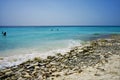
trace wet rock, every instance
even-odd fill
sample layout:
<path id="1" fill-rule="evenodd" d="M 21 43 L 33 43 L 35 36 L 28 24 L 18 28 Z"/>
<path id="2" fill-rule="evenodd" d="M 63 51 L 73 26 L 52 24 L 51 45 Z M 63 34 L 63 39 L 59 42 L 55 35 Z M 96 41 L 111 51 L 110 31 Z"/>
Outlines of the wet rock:
<path id="1" fill-rule="evenodd" d="M 36 66 L 40 63 L 36 62 L 32 65 L 35 66 Z"/>
<path id="2" fill-rule="evenodd" d="M 32 63 L 31 65 L 26 67 L 28 69 L 34 70 L 32 69 L 34 69 L 34 65 Z"/>
<path id="3" fill-rule="evenodd" d="M 79 49 L 78 52 L 80 53 L 84 51 L 85 50 Z"/>
<path id="4" fill-rule="evenodd" d="M 23 78 L 21 77 L 19 77 L 18 80 L 23 80 Z"/>
<path id="5" fill-rule="evenodd" d="M 100 74 L 93 74 L 96 76 L 100 76 Z"/>
<path id="6" fill-rule="evenodd" d="M 14 76 L 13 77 L 12 75 L 11 80 L 17 80 L 18 78 Z"/>
<path id="7" fill-rule="evenodd" d="M 93 53 L 95 51 L 92 50 L 90 51 L 89 52 L 89 53 Z"/>
<path id="8" fill-rule="evenodd" d="M 25 78 L 30 78 L 33 77 L 28 74 L 30 73 L 25 72 L 25 75 L 22 76 Z"/>
<path id="9" fill-rule="evenodd" d="M 96 41 L 92 41 L 90 44 L 93 46 L 98 46 L 98 43 Z"/>
<path id="10" fill-rule="evenodd" d="M 71 52 L 70 53 L 74 52 L 76 50 L 73 49 L 69 51 Z"/>
<path id="11" fill-rule="evenodd" d="M 55 54 L 58 56 L 62 56 L 62 54 L 60 53 Z"/>
<path id="12" fill-rule="evenodd" d="M 11 71 L 7 71 L 5 74 L 0 76 L 0 79 L 3 79 L 4 80 L 4 79 L 12 76 L 13 75 L 15 74 Z"/>
<path id="13" fill-rule="evenodd" d="M 47 77 L 50 77 L 51 73 L 47 72 L 44 72 L 42 76 L 45 80 Z"/>
<path id="14" fill-rule="evenodd" d="M 69 58 L 71 56 L 69 54 L 65 54 L 64 57 L 65 58 Z"/>
<path id="15" fill-rule="evenodd" d="M 54 75 L 57 77 L 58 77 L 62 76 L 59 74 Z"/>
<path id="16" fill-rule="evenodd" d="M 79 69 L 78 72 L 79 73 L 80 73 L 84 70 Z"/>
<path id="17" fill-rule="evenodd" d="M 43 79 L 42 75 L 39 75 L 37 79 L 38 80 L 43 80 Z"/>
<path id="18" fill-rule="evenodd" d="M 101 71 L 105 71 L 106 70 L 98 67 L 97 69 Z"/>
<path id="19" fill-rule="evenodd" d="M 54 57 L 56 56 L 47 56 L 47 59 L 51 59 L 51 60 L 56 58 Z"/>
<path id="20" fill-rule="evenodd" d="M 100 39 L 97 41 L 102 42 L 108 42 L 108 40 L 104 39 Z"/>
<path id="21" fill-rule="evenodd" d="M 90 50 L 86 48 L 86 47 L 84 48 L 83 49 L 83 53 L 88 52 Z"/>
<path id="22" fill-rule="evenodd" d="M 41 58 L 40 57 L 36 57 L 35 56 L 34 61 L 41 62 Z"/>
<path id="23" fill-rule="evenodd" d="M 3 60 L 5 58 L 1 57 L 0 56 L 0 60 Z"/>
<path id="24" fill-rule="evenodd" d="M 36 70 L 32 72 L 32 75 L 36 76 L 37 75 L 37 71 Z"/>
<path id="25" fill-rule="evenodd" d="M 68 70 L 64 73 L 65 76 L 70 75 L 74 73 L 74 71 Z"/>
<path id="26" fill-rule="evenodd" d="M 40 69 L 40 67 L 39 66 L 35 66 L 35 70 Z"/>
<path id="27" fill-rule="evenodd" d="M 21 68 L 17 71 L 20 72 L 21 72 L 25 69 Z"/>
<path id="28" fill-rule="evenodd" d="M 12 74 L 14 72 L 10 71 L 8 72 L 6 72 L 5 75 L 9 75 L 8 76 Z"/>
<path id="29" fill-rule="evenodd" d="M 77 65 L 76 67 L 73 68 L 73 71 L 76 71 L 80 69 Z"/>
<path id="30" fill-rule="evenodd" d="M 58 70 L 56 68 L 52 68 L 51 71 L 54 72 Z"/>
<path id="31" fill-rule="evenodd" d="M 5 69 L 1 72 L 5 73 L 11 71 L 11 69 Z"/>

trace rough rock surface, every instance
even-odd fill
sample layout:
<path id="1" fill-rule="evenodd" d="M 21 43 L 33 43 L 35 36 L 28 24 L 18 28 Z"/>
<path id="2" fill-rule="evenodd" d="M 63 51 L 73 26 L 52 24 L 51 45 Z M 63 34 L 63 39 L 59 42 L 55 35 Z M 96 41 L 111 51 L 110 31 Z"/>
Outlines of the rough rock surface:
<path id="1" fill-rule="evenodd" d="M 92 41 L 89 42 L 91 43 L 84 45 L 83 45 L 82 49 L 81 46 L 77 46 L 75 47 L 65 54 L 57 53 L 56 56 L 48 56 L 46 59 L 36 58 L 33 60 L 29 60 L 17 66 L 10 67 L 2 70 L 0 70 L 0 80 L 107 80 L 119 80 L 120 78 L 120 72 L 118 72 L 120 69 L 119 65 L 120 59 L 120 35 L 113 35 L 111 38 L 107 39 L 100 39 Z M 109 67 L 111 66 L 109 65 L 115 65 L 115 62 L 118 66 Z M 116 76 L 112 79 L 111 78 L 111 77 L 109 76 Z M 116 73 L 114 69 L 118 70 L 117 71 Z M 86 78 L 89 77 L 89 79 Z M 103 76 L 106 75 L 108 76 Z M 111 73 L 109 74 L 107 73 Z M 84 75 L 84 79 L 83 77 Z"/>

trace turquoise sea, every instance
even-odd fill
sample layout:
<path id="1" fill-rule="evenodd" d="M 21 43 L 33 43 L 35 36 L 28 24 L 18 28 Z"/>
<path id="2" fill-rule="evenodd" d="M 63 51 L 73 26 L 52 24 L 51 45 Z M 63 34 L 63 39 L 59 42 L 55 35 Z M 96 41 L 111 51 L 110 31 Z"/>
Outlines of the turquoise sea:
<path id="1" fill-rule="evenodd" d="M 120 27 L 118 26 L 81 26 L 13 26 L 6 26 L 2 27 L 1 25 L 0 30 L 1 34 L 0 35 L 0 57 L 2 57 L 4 58 L 0 60 L 0 68 L 7 67 L 7 66 L 11 66 L 19 64 L 24 61 L 30 59 L 31 59 L 37 56 L 43 56 L 43 57 L 47 55 L 52 55 L 58 52 L 63 52 L 71 48 L 72 47 L 81 45 L 84 41 L 88 41 L 90 40 L 108 36 L 111 34 L 120 34 Z M 5 36 L 2 35 L 2 31 L 5 32 L 7 32 L 7 35 Z"/>

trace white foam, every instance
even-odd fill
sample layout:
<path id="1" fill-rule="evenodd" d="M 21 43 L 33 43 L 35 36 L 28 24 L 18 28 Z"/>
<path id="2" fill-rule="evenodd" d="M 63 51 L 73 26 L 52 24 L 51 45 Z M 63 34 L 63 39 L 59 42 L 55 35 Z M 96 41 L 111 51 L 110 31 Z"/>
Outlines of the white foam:
<path id="1" fill-rule="evenodd" d="M 19 54 L 13 56 L 5 57 L 4 56 L 3 60 L 0 60 L 0 69 L 2 69 L 6 67 L 11 67 L 12 66 L 21 64 L 23 62 L 27 61 L 28 59 L 32 59 L 36 57 L 38 57 L 45 58 L 49 55 L 53 56 L 54 55 L 57 53 L 65 54 L 66 52 L 70 51 L 71 48 L 76 46 L 80 46 L 81 44 L 80 45 L 81 41 L 70 40 L 66 41 L 68 42 L 68 46 L 65 48 L 58 49 L 54 50 L 52 50 L 45 52 L 41 53 L 43 52 L 39 53 L 36 51 L 37 52 L 33 52 L 30 54 L 23 54 L 19 55 L 21 54 L 17 55 Z"/>

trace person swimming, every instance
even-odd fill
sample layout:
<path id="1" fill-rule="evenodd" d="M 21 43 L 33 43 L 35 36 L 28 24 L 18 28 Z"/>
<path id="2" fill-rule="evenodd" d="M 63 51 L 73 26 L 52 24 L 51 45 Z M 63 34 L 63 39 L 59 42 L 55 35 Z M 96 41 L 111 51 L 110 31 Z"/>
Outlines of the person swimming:
<path id="1" fill-rule="evenodd" d="M 53 31 L 53 29 L 50 30 Z"/>
<path id="2" fill-rule="evenodd" d="M 4 33 L 2 30 L 2 35 Z"/>
<path id="3" fill-rule="evenodd" d="M 6 32 L 5 31 L 3 35 L 6 36 Z"/>
<path id="4" fill-rule="evenodd" d="M 5 36 L 8 34 L 6 32 L 2 32 L 2 35 Z"/>
<path id="5" fill-rule="evenodd" d="M 59 29 L 56 30 L 59 31 Z"/>

